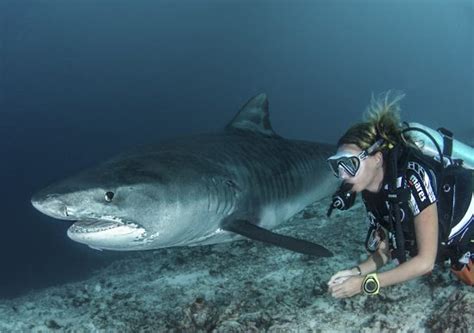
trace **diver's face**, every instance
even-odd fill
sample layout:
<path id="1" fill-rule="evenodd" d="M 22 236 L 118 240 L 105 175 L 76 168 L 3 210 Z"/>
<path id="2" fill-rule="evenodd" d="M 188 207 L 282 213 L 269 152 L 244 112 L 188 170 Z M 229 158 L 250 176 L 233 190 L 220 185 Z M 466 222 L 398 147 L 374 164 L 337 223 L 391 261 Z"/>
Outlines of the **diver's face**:
<path id="1" fill-rule="evenodd" d="M 341 168 L 338 173 L 345 183 L 353 184 L 352 191 L 359 192 L 366 190 L 377 192 L 383 179 L 382 157 L 381 153 L 376 153 L 375 155 L 371 155 L 360 161 L 360 164 L 355 176 L 351 176 Z M 358 156 L 362 151 L 356 144 L 344 144 L 339 147 L 337 152 L 349 153 Z"/>

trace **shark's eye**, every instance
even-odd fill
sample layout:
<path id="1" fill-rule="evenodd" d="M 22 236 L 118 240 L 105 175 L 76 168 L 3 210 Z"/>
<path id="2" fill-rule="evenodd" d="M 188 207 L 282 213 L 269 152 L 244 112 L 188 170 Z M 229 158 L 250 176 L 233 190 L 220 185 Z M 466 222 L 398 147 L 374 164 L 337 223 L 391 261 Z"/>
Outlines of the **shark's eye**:
<path id="1" fill-rule="evenodd" d="M 114 196 L 114 193 L 110 191 L 109 191 L 108 192 L 107 191 L 105 195 L 105 199 L 107 202 L 111 202 Z"/>

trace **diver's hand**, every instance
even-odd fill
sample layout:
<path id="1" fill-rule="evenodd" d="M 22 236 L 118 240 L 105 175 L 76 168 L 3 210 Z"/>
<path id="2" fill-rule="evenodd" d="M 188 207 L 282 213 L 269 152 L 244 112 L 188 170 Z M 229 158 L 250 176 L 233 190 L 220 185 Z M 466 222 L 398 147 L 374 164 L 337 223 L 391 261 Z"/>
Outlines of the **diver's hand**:
<path id="1" fill-rule="evenodd" d="M 336 283 L 329 286 L 329 291 L 332 297 L 337 298 L 342 298 L 351 297 L 358 294 L 362 292 L 362 285 L 364 277 L 356 276 L 350 277 L 344 277 L 342 282 Z"/>
<path id="2" fill-rule="evenodd" d="M 331 287 L 337 284 L 341 284 L 342 283 L 346 280 L 353 276 L 358 274 L 354 274 L 351 270 L 343 270 L 334 274 L 327 283 L 329 287 Z"/>

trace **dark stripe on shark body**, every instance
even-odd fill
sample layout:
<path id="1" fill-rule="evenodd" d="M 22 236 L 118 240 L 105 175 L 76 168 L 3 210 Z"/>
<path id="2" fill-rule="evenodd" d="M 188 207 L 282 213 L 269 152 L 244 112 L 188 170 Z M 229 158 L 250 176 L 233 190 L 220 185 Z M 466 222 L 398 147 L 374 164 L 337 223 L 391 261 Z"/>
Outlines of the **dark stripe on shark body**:
<path id="1" fill-rule="evenodd" d="M 284 146 L 283 149 L 283 154 L 284 158 L 280 159 L 279 163 L 275 163 L 278 167 L 277 174 L 278 172 L 277 183 L 277 188 L 280 194 L 278 199 L 285 199 L 289 197 L 289 193 L 295 189 L 294 176 L 296 174 L 297 169 L 295 164 L 291 162 L 292 159 L 287 156 L 288 147 Z M 274 148 L 274 152 L 278 154 L 279 150 Z"/>
<path id="2" fill-rule="evenodd" d="M 206 187 L 208 190 L 208 210 L 215 213 L 219 215 L 227 215 L 234 209 L 236 200 L 236 189 L 233 187 L 237 186 L 229 179 L 221 179 L 211 178 L 206 181 Z"/>
<path id="3" fill-rule="evenodd" d="M 269 164 L 268 168 L 271 169 L 269 175 L 265 178 L 269 181 L 265 185 L 269 194 L 266 200 L 269 201 L 280 201 L 288 196 L 288 188 L 285 183 L 286 183 L 286 177 L 280 176 L 283 175 L 289 171 L 288 166 L 285 164 L 282 165 L 282 161 L 272 157 L 278 154 L 278 148 L 273 145 L 269 147 L 268 151 L 271 157 L 267 159 Z"/>
<path id="4" fill-rule="evenodd" d="M 206 178 L 205 181 L 206 187 L 208 191 L 208 211 L 212 212 L 216 211 L 216 200 L 217 196 L 216 193 L 216 189 L 213 183 L 213 178 Z"/>
<path id="5" fill-rule="evenodd" d="M 235 206 L 236 199 L 236 195 L 235 188 L 234 189 L 235 184 L 230 180 L 226 180 L 224 184 L 225 191 L 226 195 L 225 194 L 226 199 L 226 203 L 223 212 L 224 215 L 229 215 L 233 210 Z"/>
<path id="6" fill-rule="evenodd" d="M 302 154 L 299 153 L 301 152 L 295 152 L 294 156 L 296 165 L 296 169 L 295 171 L 299 174 L 301 178 L 306 177 L 307 172 L 306 171 L 304 167 L 303 159 Z M 299 184 L 299 186 L 305 186 L 305 184 Z"/>
<path id="7" fill-rule="evenodd" d="M 287 162 L 288 168 L 286 172 L 285 173 L 285 179 L 287 184 L 287 188 L 288 192 L 287 191 L 287 196 L 291 193 L 296 189 L 297 185 L 295 182 L 295 175 L 297 167 L 292 158 L 284 158 Z"/>
<path id="8" fill-rule="evenodd" d="M 260 197 L 263 202 L 268 202 L 271 198 L 271 194 L 270 189 L 268 185 L 268 179 L 267 175 L 268 171 L 265 167 L 264 163 L 262 163 L 262 151 L 258 150 L 256 146 L 250 145 L 246 147 L 248 152 L 248 157 L 247 161 L 253 177 L 256 179 L 258 187 L 261 189 Z"/>
<path id="9" fill-rule="evenodd" d="M 273 169 L 273 174 L 271 178 L 260 174 L 265 174 L 265 171 L 256 172 L 259 183 L 265 190 L 264 201 L 280 200 L 288 198 L 290 191 L 296 191 L 298 186 L 301 188 L 309 184 L 296 183 L 296 180 L 304 176 L 313 176 L 315 163 L 309 157 L 308 153 L 306 152 L 297 151 L 292 153 L 292 158 L 286 158 L 283 160 L 274 159 L 270 157 L 269 163 L 269 167 Z M 271 156 L 273 156 L 279 152 L 278 147 L 272 145 L 268 150 Z M 267 184 L 262 184 L 262 178 L 267 180 Z"/>
<path id="10" fill-rule="evenodd" d="M 272 181 L 273 185 L 274 196 L 276 200 L 281 200 L 286 196 L 284 188 L 284 182 L 283 177 L 275 177 L 275 175 L 274 174 L 272 178 L 273 182 Z M 281 164 L 282 160 L 278 160 L 275 158 L 273 158 L 272 164 L 274 167 L 277 175 L 283 174 L 285 166 Z M 274 156 L 279 153 L 278 148 L 272 145 L 271 150 L 272 156 Z"/>
<path id="11" fill-rule="evenodd" d="M 276 177 L 281 171 L 281 166 L 279 163 L 280 161 L 274 157 L 277 150 L 275 146 L 270 146 L 269 151 L 271 154 L 271 158 L 269 159 L 271 171 L 270 177 L 266 176 L 269 181 L 267 184 L 270 195 L 270 201 L 279 201 L 284 197 L 282 181 L 281 177 Z"/>
<path id="12" fill-rule="evenodd" d="M 309 163 L 309 161 L 306 155 L 302 155 L 302 166 L 304 171 L 308 176 L 311 175 L 311 169 Z"/>
<path id="13" fill-rule="evenodd" d="M 280 172 L 282 176 L 281 177 L 277 177 L 279 185 L 279 193 L 280 191 L 279 199 L 282 200 L 286 198 L 287 196 L 287 190 L 286 183 L 284 175 L 284 171 L 286 167 L 286 163 L 284 163 L 281 167 L 281 168 Z"/>

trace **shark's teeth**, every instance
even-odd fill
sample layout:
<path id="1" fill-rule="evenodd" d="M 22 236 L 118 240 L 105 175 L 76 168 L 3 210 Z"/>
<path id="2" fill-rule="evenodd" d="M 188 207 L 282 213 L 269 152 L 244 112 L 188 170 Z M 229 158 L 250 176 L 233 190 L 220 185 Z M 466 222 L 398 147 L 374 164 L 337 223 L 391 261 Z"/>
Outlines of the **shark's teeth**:
<path id="1" fill-rule="evenodd" d="M 130 228 L 138 229 L 140 227 L 133 223 L 124 223 L 117 219 L 116 221 L 102 220 L 83 220 L 75 222 L 70 228 L 68 232 L 75 233 L 91 233 L 102 232 L 120 227 L 125 225 Z"/>

